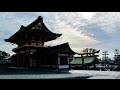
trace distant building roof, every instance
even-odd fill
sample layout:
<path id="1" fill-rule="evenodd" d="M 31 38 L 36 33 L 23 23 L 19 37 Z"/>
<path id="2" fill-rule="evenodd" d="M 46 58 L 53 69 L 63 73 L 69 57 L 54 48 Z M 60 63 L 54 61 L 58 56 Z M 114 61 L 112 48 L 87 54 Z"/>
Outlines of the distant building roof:
<path id="1" fill-rule="evenodd" d="M 70 63 L 70 64 L 79 65 L 77 64 L 82 64 L 82 58 L 80 57 L 74 57 L 74 58 Z M 96 58 L 94 57 L 84 57 L 84 64 L 89 64 L 94 62 Z"/>

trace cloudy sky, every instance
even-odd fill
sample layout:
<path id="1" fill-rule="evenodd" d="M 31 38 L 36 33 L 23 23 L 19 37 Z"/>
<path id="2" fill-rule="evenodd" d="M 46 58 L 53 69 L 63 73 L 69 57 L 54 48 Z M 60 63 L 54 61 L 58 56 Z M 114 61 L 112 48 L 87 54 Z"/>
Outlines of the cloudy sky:
<path id="1" fill-rule="evenodd" d="M 55 40 L 44 43 L 47 45 L 56 45 L 68 42 L 72 50 L 79 53 L 80 52 L 84 49 L 82 48 L 94 48 L 98 50 L 102 50 L 100 52 L 100 56 L 103 51 L 106 50 L 109 52 L 109 57 L 112 58 L 114 53 L 114 49 L 120 49 L 120 13 L 118 12 L 0 12 L 0 50 L 6 51 L 7 52 L 11 54 L 11 55 L 14 54 L 12 51 L 13 48 L 18 47 L 16 46 L 4 41 L 4 39 L 6 39 L 10 37 L 12 35 L 19 30 L 20 26 L 22 25 L 26 26 L 35 20 L 38 16 L 42 16 L 45 24 L 48 28 L 50 30 L 55 33 L 61 33 L 62 35 L 61 37 Z"/>

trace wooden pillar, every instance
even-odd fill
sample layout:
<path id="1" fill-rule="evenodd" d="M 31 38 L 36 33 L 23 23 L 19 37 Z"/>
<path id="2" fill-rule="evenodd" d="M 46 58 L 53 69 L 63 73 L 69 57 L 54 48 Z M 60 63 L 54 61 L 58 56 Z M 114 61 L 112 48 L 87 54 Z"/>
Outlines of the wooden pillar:
<path id="1" fill-rule="evenodd" d="M 58 65 L 60 65 L 60 56 L 58 54 Z"/>
<path id="2" fill-rule="evenodd" d="M 83 55 L 81 55 L 82 61 L 82 67 L 84 64 L 84 60 Z"/>
<path id="3" fill-rule="evenodd" d="M 69 67 L 70 70 L 70 61 L 69 57 L 67 57 L 67 60 Z"/>
<path id="4" fill-rule="evenodd" d="M 59 69 L 60 61 L 60 57 L 58 53 L 58 64 L 57 69 Z"/>

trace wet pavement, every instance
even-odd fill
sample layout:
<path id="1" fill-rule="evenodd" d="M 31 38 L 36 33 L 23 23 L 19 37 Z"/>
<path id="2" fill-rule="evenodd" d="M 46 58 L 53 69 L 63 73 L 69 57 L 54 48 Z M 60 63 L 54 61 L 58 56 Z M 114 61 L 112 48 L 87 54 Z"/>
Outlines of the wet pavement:
<path id="1" fill-rule="evenodd" d="M 3 72 L 3 75 L 1 71 L 0 78 L 1 79 L 120 79 L 120 72 L 118 71 L 103 71 L 87 70 L 70 70 L 70 71 L 66 73 L 67 72 L 61 72 L 63 73 L 59 72 L 60 73 L 56 72 L 52 73 L 50 72 L 46 73 L 42 72 L 44 73 L 33 73 L 35 72 L 29 73 L 16 73 L 18 74 L 8 72 L 4 74 Z"/>

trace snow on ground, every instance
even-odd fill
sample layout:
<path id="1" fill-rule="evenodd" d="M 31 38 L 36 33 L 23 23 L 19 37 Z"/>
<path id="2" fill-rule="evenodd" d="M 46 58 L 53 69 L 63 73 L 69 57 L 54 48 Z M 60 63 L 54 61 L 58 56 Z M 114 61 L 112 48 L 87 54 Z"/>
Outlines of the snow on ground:
<path id="1" fill-rule="evenodd" d="M 72 74 L 74 73 L 70 74 L 71 73 L 67 74 L 28 74 L 22 75 L 24 74 L 10 75 L 0 75 L 0 79 L 64 79 L 78 77 L 85 77 L 83 74 L 83 76 L 79 74 Z"/>
<path id="2" fill-rule="evenodd" d="M 80 79 L 120 79 L 120 72 L 118 71 L 102 71 L 88 70 L 70 70 L 69 73 L 61 73 L 57 74 L 59 73 L 49 74 L 12 74 L 14 75 L 10 74 L 0 75 L 0 79 L 66 79 L 71 78 L 75 79 L 73 78 Z"/>
<path id="3" fill-rule="evenodd" d="M 118 71 L 101 71 L 87 70 L 70 70 L 70 72 L 76 74 L 74 73 L 78 74 L 79 73 L 81 75 L 88 76 L 92 76 L 86 79 L 120 79 L 120 72 Z"/>

